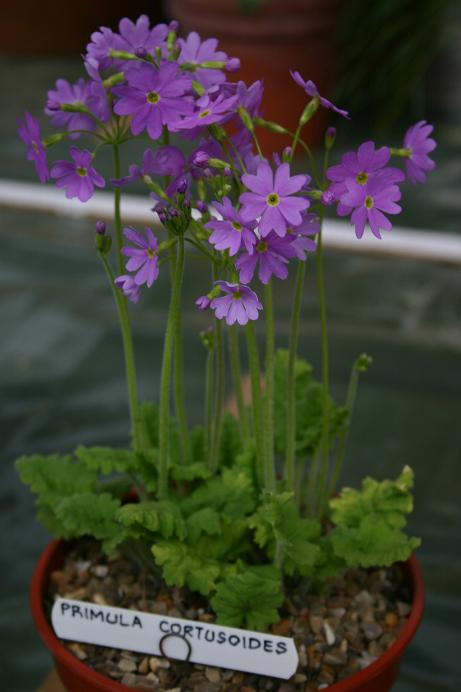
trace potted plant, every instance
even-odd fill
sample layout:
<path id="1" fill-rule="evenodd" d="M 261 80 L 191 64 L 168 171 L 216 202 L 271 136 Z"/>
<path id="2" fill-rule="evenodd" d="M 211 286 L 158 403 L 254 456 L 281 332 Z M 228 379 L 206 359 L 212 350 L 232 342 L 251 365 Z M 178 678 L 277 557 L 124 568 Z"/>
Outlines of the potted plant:
<path id="1" fill-rule="evenodd" d="M 135 23 L 122 20 L 118 34 L 104 28 L 93 34 L 84 59 L 89 78 L 72 85 L 62 79 L 48 94 L 46 112 L 57 131 L 43 139 L 37 120 L 27 113 L 18 130 L 42 182 L 52 178 L 68 197 L 87 202 L 98 188 L 114 188 L 113 231 L 98 221 L 94 241 L 118 311 L 125 359 L 132 438 L 128 448 L 80 447 L 70 454 L 24 456 L 17 461 L 18 474 L 37 496 L 38 517 L 57 537 L 42 554 L 32 582 L 32 610 L 37 627 L 53 654 L 62 679 L 69 690 L 176 689 L 274 689 L 389 690 L 395 679 L 401 655 L 417 628 L 423 609 L 423 585 L 413 552 L 420 542 L 403 531 L 412 503 L 413 472 L 406 466 L 395 480 L 364 479 L 361 489 L 337 488 L 360 374 L 367 369 L 371 358 L 361 354 L 353 365 L 345 406 L 334 402 L 330 394 L 328 337 L 323 265 L 322 220 L 329 207 L 350 218 L 358 239 L 368 227 L 376 237 L 392 228 L 388 216 L 398 213 L 403 170 L 389 165 L 391 155 L 405 162 L 406 178 L 421 183 L 432 166 L 432 127 L 421 121 L 409 129 L 400 148 L 379 147 L 368 141 L 330 167 L 335 129 L 326 130 L 324 163 L 320 169 L 304 138 L 303 128 L 321 107 L 348 117 L 296 71 L 289 75 L 307 98 L 294 133 L 260 116 L 262 84 L 227 83 L 225 71 L 236 63 L 213 44 L 177 39 L 177 23 L 152 27 L 144 15 Z M 139 401 L 130 316 L 131 305 L 153 286 L 161 270 L 171 274 L 171 290 L 157 403 Z M 203 425 L 190 428 L 184 396 L 181 310 L 200 309 L 213 324 L 201 333 L 206 354 Z M 298 356 L 298 332 L 307 262 L 316 263 L 322 350 L 321 382 L 315 379 L 311 365 Z M 124 188 L 140 180 L 155 201 L 156 230 L 124 227 L 119 209 Z M 295 264 L 296 274 L 288 348 L 275 349 L 274 292 Z M 194 257 L 208 263 L 202 297 L 182 296 L 184 270 Z M 144 160 L 120 171 L 120 149 L 129 139 L 146 138 Z M 258 134 L 262 127 L 291 137 L 291 145 L 280 153 L 262 152 Z M 113 150 L 113 179 L 107 180 L 98 172 L 98 154 L 104 146 Z M 289 165 L 298 146 L 306 153 L 311 172 L 292 176 Z M 48 163 L 48 152 L 55 143 L 70 140 L 69 159 Z M 227 356 L 238 415 L 225 411 Z M 244 366 L 250 372 L 251 400 L 247 401 L 241 384 Z M 183 653 L 166 648 L 165 638 L 181 636 Z M 196 141 L 187 159 L 179 145 L 183 138 Z M 264 357 L 254 327 L 264 322 Z"/>

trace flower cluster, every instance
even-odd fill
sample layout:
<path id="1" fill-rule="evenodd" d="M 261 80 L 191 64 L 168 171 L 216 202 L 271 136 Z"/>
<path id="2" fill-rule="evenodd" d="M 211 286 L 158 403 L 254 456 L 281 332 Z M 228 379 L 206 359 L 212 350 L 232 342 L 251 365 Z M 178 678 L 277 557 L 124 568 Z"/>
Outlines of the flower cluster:
<path id="1" fill-rule="evenodd" d="M 117 32 L 105 27 L 92 34 L 84 59 L 88 79 L 79 79 L 74 85 L 61 78 L 48 93 L 45 112 L 58 132 L 42 141 L 38 122 L 27 112 L 17 131 L 26 144 L 28 158 L 34 161 L 41 183 L 52 177 L 67 196 L 85 202 L 99 189 L 109 184 L 116 190 L 140 180 L 149 188 L 160 221 L 171 240 L 187 234 L 191 244 L 218 267 L 217 277 L 210 292 L 197 301 L 199 309 L 211 308 L 217 318 L 241 324 L 257 319 L 262 304 L 248 285 L 256 279 L 267 286 L 272 278 L 286 279 L 292 260 L 305 261 L 309 253 L 314 252 L 325 206 L 335 205 L 338 216 L 349 216 L 359 239 L 368 225 L 376 238 L 393 227 L 389 217 L 399 213 L 404 171 L 389 164 L 392 155 L 405 159 L 407 176 L 412 183 L 423 182 L 434 164 L 429 155 L 436 145 L 430 137 L 433 128 L 422 120 L 407 131 L 401 149 L 379 148 L 370 140 L 342 156 L 340 164 L 331 166 L 325 173 L 329 187 L 313 181 L 307 173 L 292 175 L 293 148 L 273 154 L 273 163 L 261 153 L 255 131 L 255 122 L 266 124 L 261 117 L 262 81 L 249 85 L 228 81 L 227 74 L 239 68 L 239 61 L 219 50 L 215 38 L 202 41 L 195 31 L 183 39 L 177 37 L 177 22 L 152 27 L 144 14 L 136 22 L 122 18 Z M 173 245 L 160 243 L 150 228 L 144 236 L 129 227 L 123 232 L 130 245 L 121 246 L 118 233 L 118 254 L 126 260 L 126 273 L 116 278 L 116 285 L 133 303 L 139 300 L 141 286 L 151 287 L 159 275 L 160 254 L 167 260 Z M 319 105 L 348 119 L 350 115 L 320 94 L 315 84 L 293 70 L 291 76 L 310 99 L 300 119 L 300 131 Z M 118 163 L 118 148 L 131 137 L 147 136 L 151 143 L 145 150 L 141 163 L 130 164 L 128 173 L 122 176 Z M 46 149 L 54 143 L 66 138 L 75 141 L 86 135 L 96 140 L 95 148 L 69 147 L 70 160 L 47 161 Z M 116 162 L 113 179 L 106 181 L 96 168 L 95 159 L 102 146 L 113 146 Z M 180 146 L 180 139 L 196 140 L 187 158 Z M 325 138 L 329 149 L 335 137 L 330 128 Z M 169 143 L 170 134 L 175 136 L 175 145 Z M 231 135 L 224 128 L 229 122 Z M 167 182 L 161 188 L 159 178 Z"/>

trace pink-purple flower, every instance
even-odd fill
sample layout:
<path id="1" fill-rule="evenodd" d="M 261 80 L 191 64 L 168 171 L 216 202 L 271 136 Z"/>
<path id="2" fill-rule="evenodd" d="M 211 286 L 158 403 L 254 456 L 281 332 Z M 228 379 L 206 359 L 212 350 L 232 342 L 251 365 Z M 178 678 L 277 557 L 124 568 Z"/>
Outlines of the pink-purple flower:
<path id="1" fill-rule="evenodd" d="M 193 109 L 192 104 L 185 94 L 189 91 L 191 84 L 190 77 L 179 73 L 177 64 L 170 62 L 162 64 L 158 70 L 152 65 L 146 63 L 136 64 L 128 67 L 125 73 L 128 84 L 112 88 L 113 93 L 118 97 L 113 110 L 119 115 L 132 115 L 131 126 L 132 134 L 137 135 L 146 129 L 152 139 L 157 140 L 162 133 L 164 124 L 170 130 L 176 125 L 182 116 L 189 115 Z"/>
<path id="2" fill-rule="evenodd" d="M 191 32 L 186 39 L 177 40 L 181 50 L 178 60 L 179 64 L 187 63 L 197 66 L 205 62 L 227 62 L 228 57 L 226 53 L 217 50 L 218 43 L 216 39 L 210 38 L 202 42 L 199 35 L 195 32 Z M 218 69 L 206 68 L 197 67 L 193 74 L 195 79 L 206 89 L 226 81 L 226 77 L 223 71 Z"/>
<path id="3" fill-rule="evenodd" d="M 47 104 L 45 111 L 55 127 L 71 130 L 93 130 L 95 126 L 94 119 L 86 112 L 70 112 L 61 110 L 62 105 L 86 108 L 98 118 L 104 121 L 108 120 L 110 113 L 104 88 L 100 86 L 95 82 L 88 82 L 80 78 L 74 85 L 63 79 L 57 79 L 55 90 L 49 90 L 47 96 Z M 72 137 L 78 137 L 78 133 Z"/>
<path id="4" fill-rule="evenodd" d="M 242 176 L 242 182 L 251 191 L 240 194 L 240 201 L 242 205 L 242 218 L 246 221 L 253 220 L 260 217 L 259 226 L 259 232 L 262 238 L 266 237 L 272 230 L 281 237 L 285 236 L 288 226 L 298 226 L 302 221 L 301 213 L 309 207 L 310 203 L 308 199 L 294 196 L 308 182 L 308 176 L 304 175 L 290 176 L 290 168 L 288 163 L 281 164 L 277 169 L 274 176 L 272 169 L 267 161 L 263 161 L 258 164 L 256 175 L 246 174 Z"/>
<path id="5" fill-rule="evenodd" d="M 226 120 L 235 112 L 235 106 L 238 99 L 237 95 L 227 98 L 221 93 L 214 100 L 207 94 L 205 94 L 196 101 L 196 111 L 175 124 L 175 130 L 191 130 L 213 124 L 223 123 Z"/>
<path id="6" fill-rule="evenodd" d="M 351 222 L 355 227 L 356 236 L 360 239 L 363 235 L 367 222 L 374 236 L 381 240 L 381 230 L 388 231 L 392 229 L 392 223 L 384 214 L 394 215 L 400 213 L 401 207 L 396 203 L 402 197 L 398 185 L 391 184 L 377 173 L 363 186 L 352 180 L 346 181 L 347 191 L 341 198 L 346 206 L 352 210 Z"/>
<path id="7" fill-rule="evenodd" d="M 134 281 L 137 286 L 145 284 L 150 288 L 158 277 L 159 273 L 158 260 L 158 242 L 152 231 L 149 227 L 145 227 L 145 237 L 134 229 L 130 227 L 124 228 L 124 236 L 137 247 L 127 246 L 122 247 L 122 254 L 129 258 L 126 267 L 127 271 L 132 272 L 136 272 L 134 276 Z"/>
<path id="8" fill-rule="evenodd" d="M 316 214 L 308 213 L 303 216 L 303 222 L 298 226 L 293 228 L 289 228 L 287 232 L 287 237 L 291 237 L 291 243 L 288 243 L 284 251 L 286 257 L 291 251 L 293 257 L 297 257 L 300 261 L 305 261 L 307 257 L 307 253 L 316 251 L 316 242 L 311 238 L 320 232 L 320 222 L 319 218 Z"/>
<path id="9" fill-rule="evenodd" d="M 50 172 L 51 177 L 56 179 L 56 187 L 66 189 L 66 197 L 71 198 L 77 197 L 82 202 L 88 201 L 94 193 L 94 187 L 102 188 L 106 186 L 104 179 L 96 170 L 93 166 L 93 154 L 88 150 L 81 150 L 76 147 L 70 147 L 70 155 L 73 160 L 72 162 L 63 160 L 56 161 L 53 165 Z"/>
<path id="10" fill-rule="evenodd" d="M 322 106 L 327 109 L 331 110 L 348 119 L 350 119 L 348 111 L 336 107 L 331 101 L 320 95 L 320 94 L 314 82 L 310 80 L 305 81 L 299 72 L 290 70 L 290 73 L 295 82 L 306 92 L 306 94 L 312 98 L 318 98 Z"/>
<path id="11" fill-rule="evenodd" d="M 258 240 L 251 252 L 244 252 L 237 260 L 235 264 L 236 268 L 239 272 L 240 281 L 245 284 L 249 283 L 252 279 L 258 267 L 258 278 L 263 284 L 267 284 L 273 275 L 280 279 L 286 279 L 288 275 L 288 261 L 297 254 L 291 246 L 293 238 L 289 235 L 281 238 L 272 232 L 265 237 Z"/>
<path id="12" fill-rule="evenodd" d="M 234 208 L 229 198 L 223 197 L 222 204 L 215 202 L 214 207 L 223 219 L 213 219 L 204 226 L 212 231 L 208 241 L 218 250 L 228 250 L 230 256 L 237 254 L 243 244 L 249 254 L 258 240 L 253 230 L 256 226 L 256 222 L 252 221 L 244 221 L 239 211 Z"/>
<path id="13" fill-rule="evenodd" d="M 24 120 L 18 122 L 18 133 L 20 137 L 26 145 L 27 149 L 27 159 L 34 162 L 37 174 L 41 183 L 44 183 L 49 177 L 49 173 L 45 149 L 41 140 L 40 126 L 37 120 L 31 116 L 29 112 L 25 112 Z"/>
<path id="14" fill-rule="evenodd" d="M 257 320 L 259 315 L 258 311 L 262 310 L 262 306 L 255 292 L 246 285 L 230 283 L 223 281 L 219 281 L 215 283 L 225 295 L 216 297 L 211 301 L 210 306 L 213 310 L 217 319 L 224 319 L 229 326 L 236 322 L 241 325 L 245 325 L 251 320 Z"/>
<path id="15" fill-rule="evenodd" d="M 134 280 L 133 276 L 129 275 L 121 275 L 115 279 L 114 283 L 118 289 L 122 290 L 123 293 L 131 302 L 136 303 L 139 301 L 140 295 L 140 287 Z"/>
<path id="16" fill-rule="evenodd" d="M 404 148 L 409 151 L 408 157 L 405 161 L 407 174 L 410 181 L 414 184 L 419 182 L 424 183 L 426 180 L 426 172 L 435 169 L 435 162 L 427 155 L 436 148 L 436 142 L 430 136 L 433 131 L 433 126 L 424 121 L 419 121 L 407 130 L 404 139 Z"/>

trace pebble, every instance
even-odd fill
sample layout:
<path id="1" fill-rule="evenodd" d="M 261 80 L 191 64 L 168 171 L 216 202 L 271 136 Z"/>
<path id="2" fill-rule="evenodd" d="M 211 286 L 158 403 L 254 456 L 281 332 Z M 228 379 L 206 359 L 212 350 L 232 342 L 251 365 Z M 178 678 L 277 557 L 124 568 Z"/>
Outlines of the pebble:
<path id="1" fill-rule="evenodd" d="M 313 632 L 317 634 L 321 633 L 323 627 L 324 621 L 322 616 L 315 615 L 311 615 L 309 619 L 310 626 Z"/>
<path id="2" fill-rule="evenodd" d="M 386 626 L 392 628 L 396 627 L 399 623 L 399 619 L 397 615 L 396 614 L 392 612 L 387 612 L 384 618 L 384 622 Z"/>
<path id="3" fill-rule="evenodd" d="M 95 565 L 95 566 L 91 568 L 91 573 L 95 575 L 96 577 L 100 579 L 104 579 L 108 574 L 109 569 L 107 565 Z"/>
<path id="4" fill-rule="evenodd" d="M 221 681 L 221 677 L 220 672 L 217 668 L 210 667 L 206 667 L 205 671 L 205 675 L 208 681 L 214 683 L 218 683 Z"/>
<path id="5" fill-rule="evenodd" d="M 77 658 L 82 661 L 86 659 L 87 659 L 88 656 L 84 648 L 78 643 L 71 643 L 67 646 Z"/>
<path id="6" fill-rule="evenodd" d="M 383 629 L 378 623 L 374 622 L 367 623 L 362 624 L 362 628 L 365 638 L 369 641 L 376 639 L 383 634 Z"/>
<path id="7" fill-rule="evenodd" d="M 407 603 L 398 600 L 396 604 L 398 613 L 401 617 L 405 617 L 410 613 L 411 609 L 411 605 Z"/>
<path id="8" fill-rule="evenodd" d="M 138 673 L 142 675 L 146 675 L 149 671 L 149 659 L 146 657 L 141 660 L 141 661 L 138 666 Z"/>
<path id="9" fill-rule="evenodd" d="M 99 605 L 108 605 L 107 601 L 103 594 L 97 592 L 93 594 L 92 598 L 93 602 Z"/>
<path id="10" fill-rule="evenodd" d="M 119 661 L 118 664 L 118 668 L 122 671 L 126 673 L 132 673 L 137 670 L 137 666 L 135 660 L 126 657 L 122 657 Z"/>
<path id="11" fill-rule="evenodd" d="M 122 684 L 128 687 L 133 687 L 136 685 L 137 679 L 136 681 L 136 677 L 137 676 L 132 673 L 129 672 L 124 674 L 121 680 Z"/>
<path id="12" fill-rule="evenodd" d="M 335 633 L 330 625 L 326 620 L 323 625 L 326 641 L 329 646 L 331 646 L 335 643 L 336 637 Z"/>

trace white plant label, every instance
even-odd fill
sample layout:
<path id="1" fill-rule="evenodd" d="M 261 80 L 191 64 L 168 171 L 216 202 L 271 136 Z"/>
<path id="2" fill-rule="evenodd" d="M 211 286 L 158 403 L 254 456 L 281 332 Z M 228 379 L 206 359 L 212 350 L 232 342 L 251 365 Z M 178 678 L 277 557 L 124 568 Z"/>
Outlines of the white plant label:
<path id="1" fill-rule="evenodd" d="M 152 655 L 182 660 L 189 660 L 196 663 L 280 678 L 288 679 L 295 673 L 298 665 L 298 655 L 293 639 L 274 635 L 211 624 L 205 622 L 182 619 L 109 606 L 98 605 L 88 602 L 59 598 L 54 603 L 51 617 L 54 630 L 57 636 L 63 639 L 99 645 Z"/>

